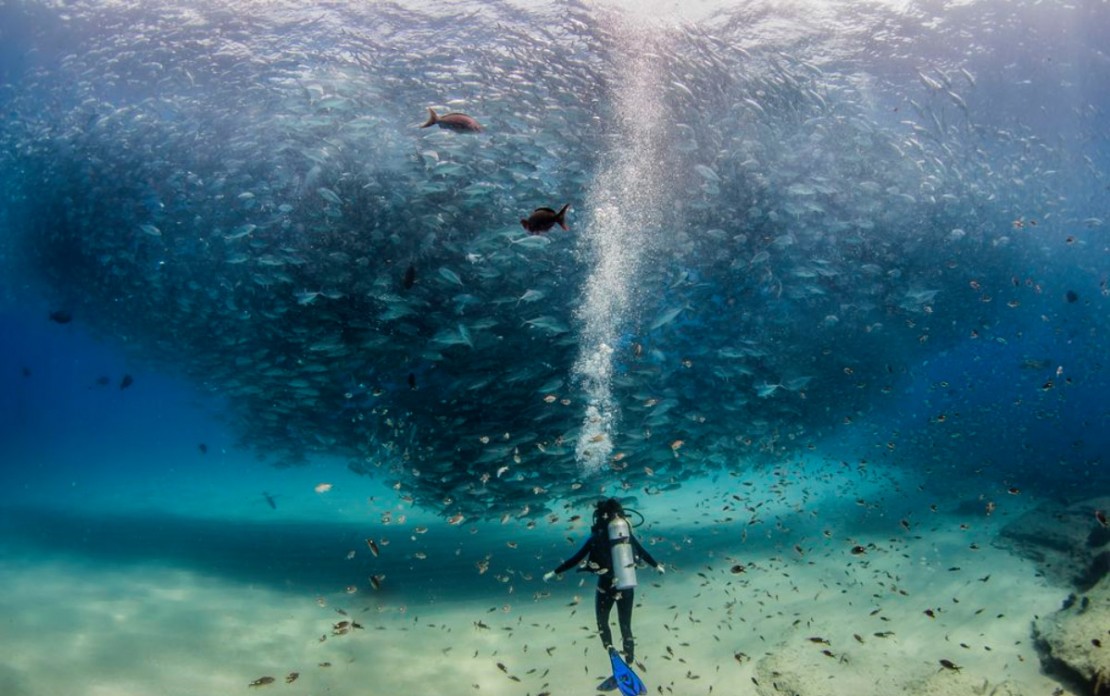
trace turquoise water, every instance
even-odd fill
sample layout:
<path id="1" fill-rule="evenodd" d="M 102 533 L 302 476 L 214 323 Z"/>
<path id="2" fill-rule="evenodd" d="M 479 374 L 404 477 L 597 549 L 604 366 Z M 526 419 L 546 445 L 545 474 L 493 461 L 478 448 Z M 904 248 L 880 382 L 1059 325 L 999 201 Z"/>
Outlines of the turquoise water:
<path id="1" fill-rule="evenodd" d="M 0 507 L 13 630 L 0 640 L 20 653 L 0 676 L 5 693 L 148 693 L 158 682 L 183 694 L 242 689 L 268 671 L 304 671 L 289 687 L 358 694 L 371 673 L 433 643 L 452 678 L 494 694 L 591 689 L 607 663 L 593 634 L 590 583 L 540 581 L 583 540 L 594 501 L 615 494 L 648 520 L 637 532 L 672 571 L 644 588 L 636 614 L 650 689 L 788 691 L 766 685 L 806 618 L 847 641 L 884 631 L 861 605 L 907 584 L 923 605 L 900 604 L 903 644 L 855 640 L 855 664 L 959 659 L 967 678 L 1003 675 L 1031 689 L 1049 688 L 1026 628 L 1069 593 L 993 543 L 1003 527 L 1043 504 L 1077 504 L 1107 494 L 1108 202 L 1106 7 L 1021 4 L 706 3 L 695 8 L 620 9 L 595 3 L 367 4 L 85 3 L 0 6 Z M 988 573 L 1029 608 L 1003 620 L 1000 609 L 918 624 L 922 609 Z M 172 685 L 126 659 L 159 629 L 192 643 L 192 659 L 150 650 Z M 690 624 L 718 617 L 712 642 L 685 637 L 691 679 L 674 659 L 672 627 L 686 605 Z M 316 640 L 343 606 L 386 622 L 343 643 Z M 929 653 L 956 629 L 1017 645 L 1007 662 L 995 649 Z M 482 132 L 423 127 L 429 110 L 470 114 Z M 566 225 L 531 235 L 520 220 L 569 204 Z M 854 606 L 836 606 L 821 597 L 844 574 Z M 416 670 L 380 685 L 397 693 L 419 688 Z M 59 587 L 69 589 L 40 619 L 30 609 Z M 497 669 L 505 654 L 522 655 L 535 671 Z M 582 673 L 582 683 L 558 684 L 543 671 Z M 783 581 L 811 604 L 783 599 Z M 67 654 L 73 670 L 47 668 Z"/>

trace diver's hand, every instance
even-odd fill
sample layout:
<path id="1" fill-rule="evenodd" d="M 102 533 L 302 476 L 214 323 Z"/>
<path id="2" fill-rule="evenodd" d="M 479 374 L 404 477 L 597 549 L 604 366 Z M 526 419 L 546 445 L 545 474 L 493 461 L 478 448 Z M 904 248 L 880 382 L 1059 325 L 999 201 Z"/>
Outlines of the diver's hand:
<path id="1" fill-rule="evenodd" d="M 656 566 L 656 568 L 657 572 L 661 575 L 665 574 L 666 570 L 664 565 L 661 563 Z"/>
<path id="2" fill-rule="evenodd" d="M 556 573 L 553 571 L 549 571 L 543 575 L 543 580 L 544 582 L 548 582 L 555 577 Z"/>

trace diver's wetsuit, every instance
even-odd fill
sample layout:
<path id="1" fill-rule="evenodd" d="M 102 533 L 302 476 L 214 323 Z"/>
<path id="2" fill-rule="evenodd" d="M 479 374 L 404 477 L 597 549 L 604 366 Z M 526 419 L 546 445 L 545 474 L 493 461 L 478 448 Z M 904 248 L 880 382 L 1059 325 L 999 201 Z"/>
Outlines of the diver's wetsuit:
<path id="1" fill-rule="evenodd" d="M 626 661 L 630 663 L 634 661 L 634 641 L 631 626 L 631 622 L 634 599 L 634 588 L 620 590 L 614 587 L 611 549 L 606 526 L 594 526 L 590 537 L 578 552 L 555 569 L 555 574 L 561 574 L 580 563 L 589 555 L 589 564 L 578 570 L 598 573 L 598 583 L 595 601 L 595 611 L 600 636 L 607 650 L 612 646 L 612 635 L 608 619 L 615 602 L 617 606 L 618 620 L 623 642 L 623 650 Z M 659 564 L 642 546 L 634 536 L 630 534 L 630 541 L 633 547 L 634 556 L 657 568 Z"/>

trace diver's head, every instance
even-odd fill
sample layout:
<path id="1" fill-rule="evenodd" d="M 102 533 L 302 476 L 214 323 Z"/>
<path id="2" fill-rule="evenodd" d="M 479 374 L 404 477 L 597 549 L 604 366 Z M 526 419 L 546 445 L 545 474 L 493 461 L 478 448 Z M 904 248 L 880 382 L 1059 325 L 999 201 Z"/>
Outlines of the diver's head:
<path id="1" fill-rule="evenodd" d="M 624 510 L 619 501 L 615 498 L 608 498 L 597 503 L 594 512 L 594 526 L 603 526 L 618 516 L 624 516 Z"/>

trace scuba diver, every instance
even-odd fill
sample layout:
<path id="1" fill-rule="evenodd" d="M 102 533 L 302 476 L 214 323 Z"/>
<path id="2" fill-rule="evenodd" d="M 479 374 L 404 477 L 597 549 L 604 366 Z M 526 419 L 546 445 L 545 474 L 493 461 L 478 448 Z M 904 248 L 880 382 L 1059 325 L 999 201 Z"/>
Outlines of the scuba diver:
<path id="1" fill-rule="evenodd" d="M 579 564 L 588 557 L 588 562 L 578 568 L 578 572 L 594 572 L 598 577 L 595 605 L 596 618 L 601 639 L 614 664 L 614 675 L 600 684 L 597 689 L 605 691 L 617 688 L 619 655 L 613 647 L 609 618 L 613 605 L 617 605 L 618 621 L 623 642 L 624 657 L 628 664 L 634 662 L 634 641 L 631 625 L 636 579 L 636 560 L 641 559 L 652 566 L 662 575 L 666 569 L 650 555 L 633 535 L 624 510 L 619 501 L 613 497 L 596 503 L 590 537 L 576 553 L 556 568 L 542 576 L 545 582 Z M 642 689 L 638 677 L 628 671 Z M 626 686 L 621 682 L 622 694 Z"/>

